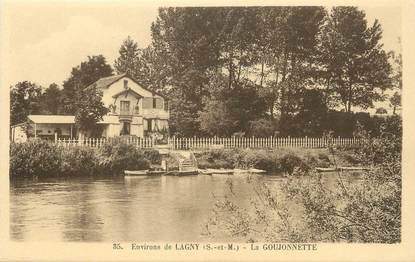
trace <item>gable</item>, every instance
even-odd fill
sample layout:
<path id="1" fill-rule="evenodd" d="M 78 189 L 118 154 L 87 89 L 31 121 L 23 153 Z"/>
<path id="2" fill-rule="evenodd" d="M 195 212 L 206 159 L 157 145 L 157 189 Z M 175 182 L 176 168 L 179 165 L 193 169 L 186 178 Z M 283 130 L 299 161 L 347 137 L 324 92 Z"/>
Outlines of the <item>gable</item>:
<path id="1" fill-rule="evenodd" d="M 116 98 L 123 95 L 128 96 L 130 93 L 133 97 L 134 96 L 139 99 L 142 98 L 143 98 L 143 96 L 139 94 L 130 88 L 126 89 L 125 89 L 122 91 L 113 95 L 113 96 L 111 97 Z"/>

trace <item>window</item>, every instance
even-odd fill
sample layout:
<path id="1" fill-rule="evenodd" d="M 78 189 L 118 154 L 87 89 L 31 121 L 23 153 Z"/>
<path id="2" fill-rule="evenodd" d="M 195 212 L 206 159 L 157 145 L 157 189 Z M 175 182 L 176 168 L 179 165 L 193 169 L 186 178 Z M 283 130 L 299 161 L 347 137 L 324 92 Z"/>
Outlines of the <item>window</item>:
<path id="1" fill-rule="evenodd" d="M 157 102 L 157 98 L 153 98 L 153 108 L 156 108 Z"/>
<path id="2" fill-rule="evenodd" d="M 120 101 L 120 113 L 123 114 L 129 113 L 130 109 L 130 101 Z"/>
<path id="3" fill-rule="evenodd" d="M 128 89 L 128 80 L 124 80 L 124 88 L 127 89 Z"/>

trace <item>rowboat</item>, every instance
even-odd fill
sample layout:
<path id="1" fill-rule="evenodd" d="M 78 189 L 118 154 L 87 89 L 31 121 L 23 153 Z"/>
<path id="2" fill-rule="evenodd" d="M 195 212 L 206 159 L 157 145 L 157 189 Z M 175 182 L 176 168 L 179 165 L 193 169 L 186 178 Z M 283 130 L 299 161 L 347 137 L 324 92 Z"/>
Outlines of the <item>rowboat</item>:
<path id="1" fill-rule="evenodd" d="M 212 173 L 206 169 L 198 169 L 199 176 L 200 175 L 212 175 Z"/>
<path id="2" fill-rule="evenodd" d="M 149 171 L 147 170 L 124 170 L 124 174 L 127 176 L 147 176 L 149 175 Z"/>
<path id="3" fill-rule="evenodd" d="M 156 170 L 158 171 L 150 171 L 149 170 L 148 175 L 155 176 L 159 176 L 164 175 L 168 172 L 166 171 L 162 171 Z"/>
<path id="4" fill-rule="evenodd" d="M 166 173 L 165 175 L 168 176 L 185 176 L 198 175 L 198 171 L 196 170 L 187 170 L 185 171 L 171 171 Z"/>
<path id="5" fill-rule="evenodd" d="M 251 168 L 247 171 L 250 173 L 264 173 L 267 171 L 263 170 L 254 168 Z"/>
<path id="6" fill-rule="evenodd" d="M 232 170 L 234 169 L 207 169 L 207 173 L 208 172 L 215 175 L 232 175 L 234 171 Z"/>
<path id="7" fill-rule="evenodd" d="M 318 167 L 317 166 L 316 171 L 321 172 L 327 172 L 344 171 L 365 171 L 370 170 L 369 168 L 361 167 L 334 167 L 326 168 Z"/>

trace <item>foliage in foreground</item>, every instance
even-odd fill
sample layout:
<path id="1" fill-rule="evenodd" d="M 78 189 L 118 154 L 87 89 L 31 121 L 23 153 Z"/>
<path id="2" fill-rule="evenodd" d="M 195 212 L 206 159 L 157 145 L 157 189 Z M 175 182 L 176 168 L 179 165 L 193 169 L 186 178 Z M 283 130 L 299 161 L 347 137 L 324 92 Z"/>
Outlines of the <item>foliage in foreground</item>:
<path id="1" fill-rule="evenodd" d="M 107 144 L 100 148 L 80 147 L 74 146 L 68 147 L 64 147 L 42 140 L 35 139 L 24 143 L 12 143 L 10 150 L 10 178 L 33 177 L 47 177 L 70 176 L 105 175 L 117 175 L 126 169 L 138 170 L 143 169 L 148 169 L 151 163 L 156 163 L 160 160 L 160 156 L 156 150 L 141 150 L 136 148 L 132 145 L 128 145 L 124 143 L 119 143 Z"/>
<path id="2" fill-rule="evenodd" d="M 284 183 L 275 185 L 266 185 L 258 182 L 251 183 L 255 196 L 248 207 L 239 206 L 234 204 L 235 195 L 232 190 L 232 182 L 229 182 L 231 191 L 223 201 L 217 201 L 211 218 L 206 227 L 206 234 L 217 234 L 217 229 L 224 229 L 227 234 L 246 241 L 295 242 L 353 242 L 376 243 L 400 243 L 401 235 L 401 141 L 400 135 L 383 133 L 381 138 L 367 138 L 366 143 L 356 153 L 356 157 L 364 164 L 373 168 L 358 176 L 348 173 L 341 173 L 324 175 L 313 172 L 304 172 L 296 171 L 297 176 L 288 176 Z"/>

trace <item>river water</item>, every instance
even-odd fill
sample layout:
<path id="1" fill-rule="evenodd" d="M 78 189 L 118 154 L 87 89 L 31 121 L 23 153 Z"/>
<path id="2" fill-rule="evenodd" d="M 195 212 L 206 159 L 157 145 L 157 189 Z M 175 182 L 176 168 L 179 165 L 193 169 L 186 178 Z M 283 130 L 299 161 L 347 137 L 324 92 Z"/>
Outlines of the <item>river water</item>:
<path id="1" fill-rule="evenodd" d="M 241 206 L 248 206 L 252 195 L 252 183 L 247 183 L 247 176 L 205 176 L 174 177 L 168 176 L 142 178 L 121 178 L 99 179 L 95 178 L 73 179 L 56 179 L 32 181 L 13 181 L 10 186 L 10 234 L 12 240 L 21 241 L 128 241 L 212 241 L 208 237 L 202 234 L 203 229 L 211 214 L 215 201 L 223 199 L 230 191 L 229 182 L 232 181 L 232 193 L 237 194 L 237 204 Z M 280 175 L 255 175 L 255 183 L 279 184 L 285 178 Z M 215 241 L 226 240 L 214 238 Z"/>

